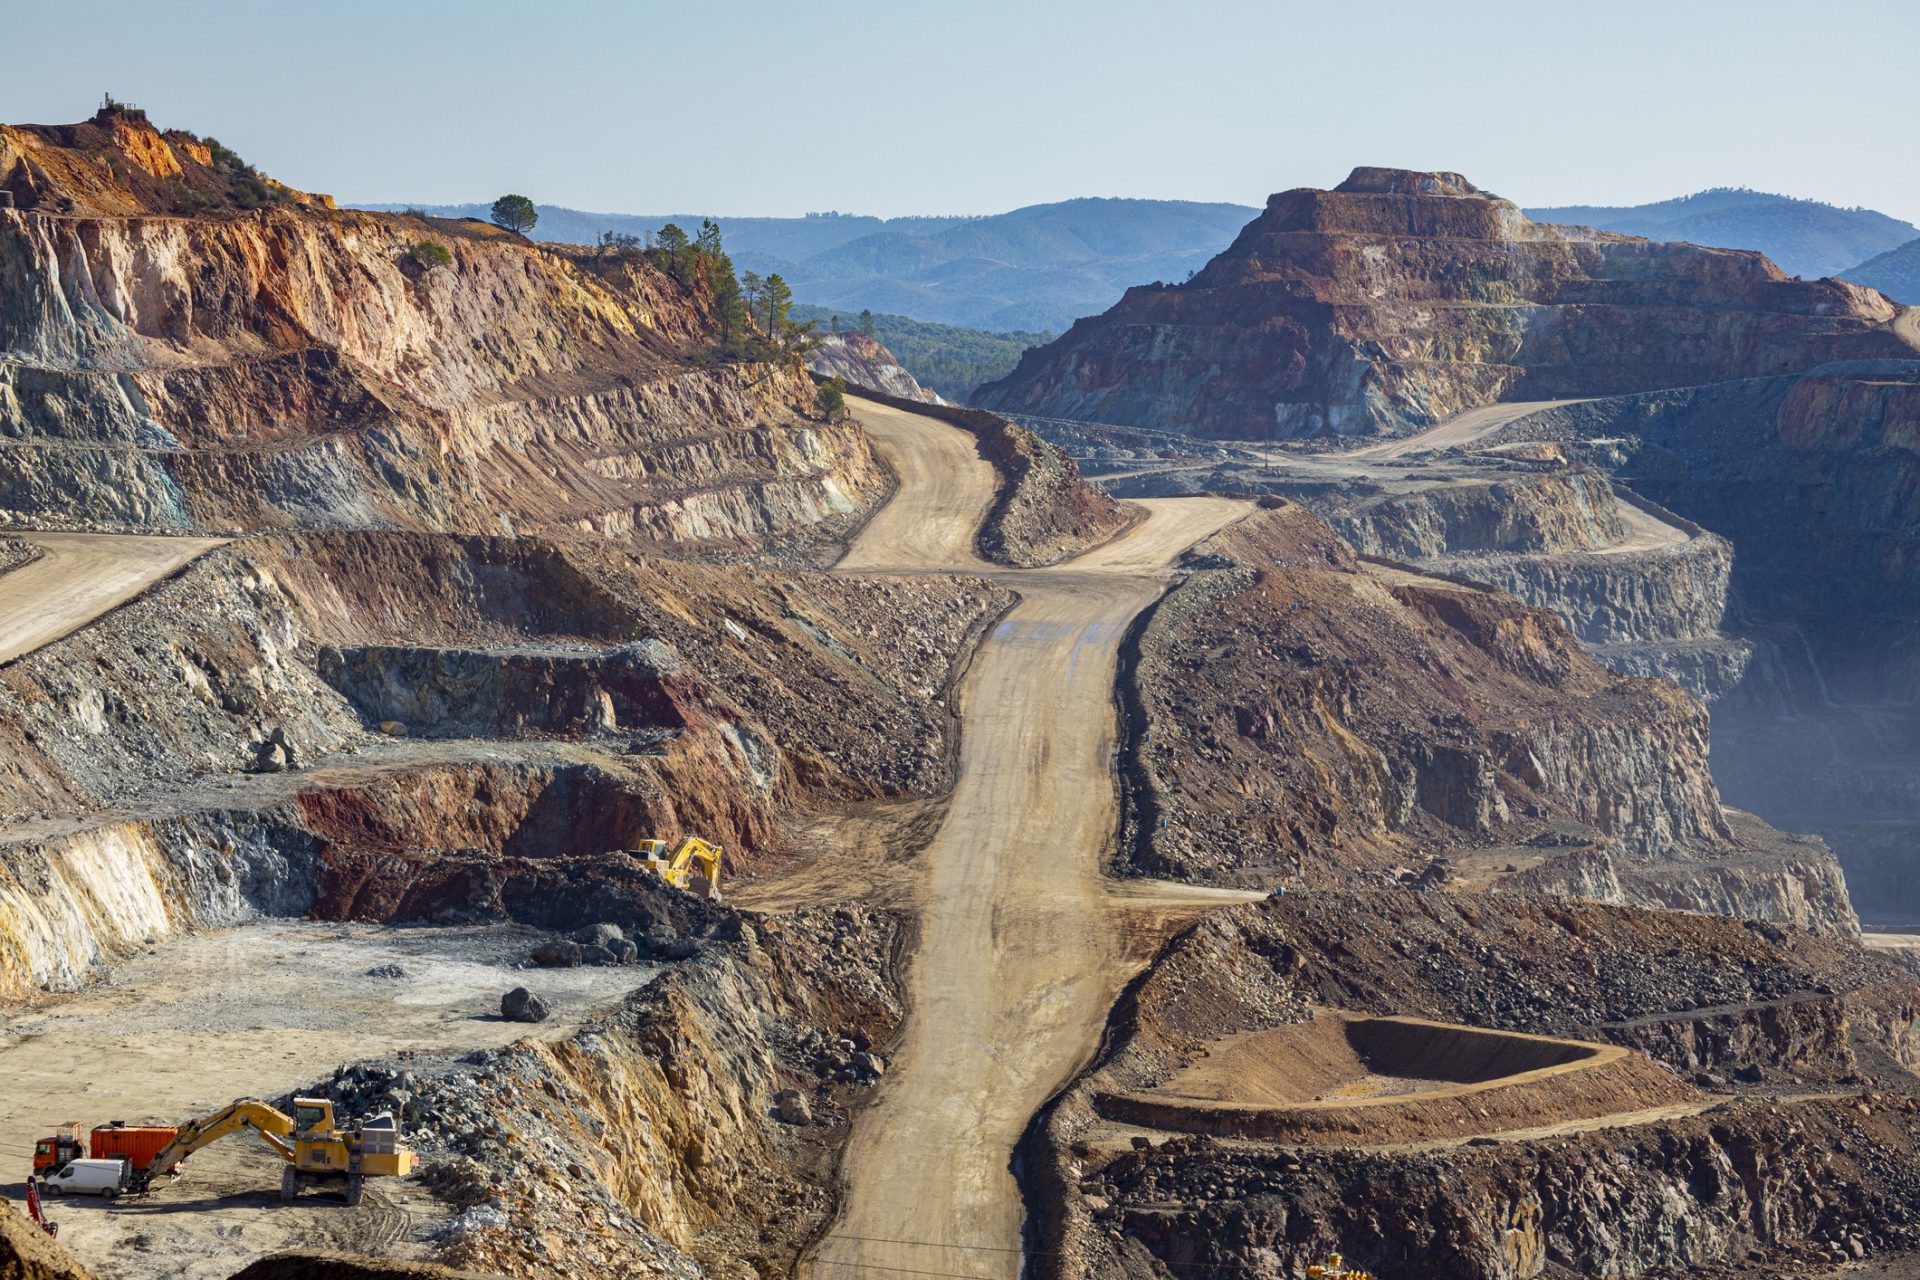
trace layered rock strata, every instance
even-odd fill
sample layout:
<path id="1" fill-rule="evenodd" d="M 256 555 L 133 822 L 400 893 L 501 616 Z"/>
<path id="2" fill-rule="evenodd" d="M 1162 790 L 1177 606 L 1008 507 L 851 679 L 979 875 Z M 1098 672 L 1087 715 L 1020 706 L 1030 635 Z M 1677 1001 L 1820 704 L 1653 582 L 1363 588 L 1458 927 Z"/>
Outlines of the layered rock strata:
<path id="1" fill-rule="evenodd" d="M 1333 191 L 1299 189 L 1275 195 L 1230 247 L 1185 284 L 1138 286 L 1105 314 L 1080 321 L 1051 345 L 1028 352 L 1012 374 L 975 392 L 974 402 L 989 408 L 1243 440 L 1406 432 L 1494 401 L 1603 395 L 1805 369 L 1830 360 L 1897 355 L 1905 345 L 1887 326 L 1896 309 L 1877 293 L 1841 282 L 1790 280 L 1760 254 L 1653 242 L 1588 229 L 1537 224 L 1457 174 L 1360 168 Z"/>

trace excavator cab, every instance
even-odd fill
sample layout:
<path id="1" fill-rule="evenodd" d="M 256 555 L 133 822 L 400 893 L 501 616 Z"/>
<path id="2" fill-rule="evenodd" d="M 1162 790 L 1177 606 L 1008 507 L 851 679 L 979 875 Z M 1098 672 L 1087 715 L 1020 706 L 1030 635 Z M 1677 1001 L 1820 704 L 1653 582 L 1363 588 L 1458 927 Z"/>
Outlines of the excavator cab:
<path id="1" fill-rule="evenodd" d="M 299 1098 L 294 1101 L 294 1118 L 297 1136 L 304 1137 L 317 1131 L 331 1134 L 336 1128 L 332 1103 L 329 1099 Z"/>

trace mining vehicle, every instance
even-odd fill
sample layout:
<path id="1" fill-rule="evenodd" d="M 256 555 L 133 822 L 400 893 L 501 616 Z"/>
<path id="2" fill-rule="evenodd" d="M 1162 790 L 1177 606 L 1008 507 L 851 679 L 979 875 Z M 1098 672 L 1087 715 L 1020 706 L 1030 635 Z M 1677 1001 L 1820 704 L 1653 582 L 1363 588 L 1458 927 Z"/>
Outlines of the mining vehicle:
<path id="1" fill-rule="evenodd" d="M 697 837 L 688 836 L 669 859 L 666 840 L 648 839 L 628 852 L 675 887 L 690 892 L 709 901 L 718 901 L 720 897 L 719 883 L 723 849 Z"/>
<path id="2" fill-rule="evenodd" d="M 398 1121 L 390 1114 L 383 1114 L 349 1130 L 338 1128 L 330 1099 L 295 1098 L 291 1117 L 261 1101 L 246 1098 L 179 1127 L 177 1136 L 153 1156 L 150 1162 L 133 1170 L 131 1184 L 137 1192 L 149 1189 L 154 1179 L 173 1173 L 190 1154 L 227 1136 L 249 1129 L 287 1162 L 280 1189 L 282 1200 L 294 1199 L 303 1187 L 329 1185 L 342 1187 L 349 1206 L 359 1202 L 365 1177 L 410 1175 L 417 1167 L 419 1157 L 401 1143 Z"/>
<path id="3" fill-rule="evenodd" d="M 43 1174 L 62 1167 L 74 1159 L 81 1158 L 85 1153 L 81 1138 L 82 1124 L 78 1121 L 61 1124 L 52 1135 L 35 1141 L 31 1173 Z"/>
<path id="4" fill-rule="evenodd" d="M 1331 1253 L 1325 1263 L 1310 1265 L 1307 1270 L 1308 1276 L 1313 1280 L 1377 1280 L 1371 1272 L 1347 1267 L 1341 1254 Z"/>

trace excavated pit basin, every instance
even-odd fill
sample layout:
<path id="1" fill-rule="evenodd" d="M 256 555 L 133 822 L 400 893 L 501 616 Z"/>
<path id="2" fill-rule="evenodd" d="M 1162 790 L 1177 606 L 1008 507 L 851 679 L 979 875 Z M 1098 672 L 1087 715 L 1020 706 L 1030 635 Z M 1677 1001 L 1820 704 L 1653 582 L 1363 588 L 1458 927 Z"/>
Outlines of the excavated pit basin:
<path id="1" fill-rule="evenodd" d="M 1682 1102 L 1692 1097 L 1690 1088 L 1637 1052 L 1616 1046 L 1396 1017 L 1376 1017 L 1328 1011 L 1307 1023 L 1226 1037 L 1153 1090 L 1098 1092 L 1095 1105 L 1111 1120 L 1157 1128 L 1222 1136 L 1329 1144 L 1427 1141 L 1584 1120 Z"/>

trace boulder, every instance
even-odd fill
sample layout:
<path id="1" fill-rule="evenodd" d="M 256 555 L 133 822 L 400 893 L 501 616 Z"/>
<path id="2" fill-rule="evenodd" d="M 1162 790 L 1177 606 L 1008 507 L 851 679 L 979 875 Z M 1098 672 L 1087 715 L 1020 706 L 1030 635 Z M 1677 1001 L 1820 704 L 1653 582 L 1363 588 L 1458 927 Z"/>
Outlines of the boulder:
<path id="1" fill-rule="evenodd" d="M 810 1105 L 805 1095 L 796 1089 L 783 1089 L 776 1094 L 774 1100 L 774 1116 L 782 1122 L 791 1125 L 809 1125 L 813 1119 Z"/>
<path id="2" fill-rule="evenodd" d="M 589 945 L 606 946 L 613 941 L 624 939 L 624 933 L 618 925 L 603 922 L 581 929 L 574 937 L 584 946 Z"/>
<path id="3" fill-rule="evenodd" d="M 543 967 L 576 967 L 582 963 L 582 947 L 577 943 L 564 940 L 558 940 L 541 946 L 533 951 L 530 957 L 534 963 Z"/>
<path id="4" fill-rule="evenodd" d="M 549 1016 L 549 1011 L 541 999 L 526 988 L 519 986 L 501 997 L 501 1016 L 508 1021 L 524 1023 L 540 1023 Z"/>

